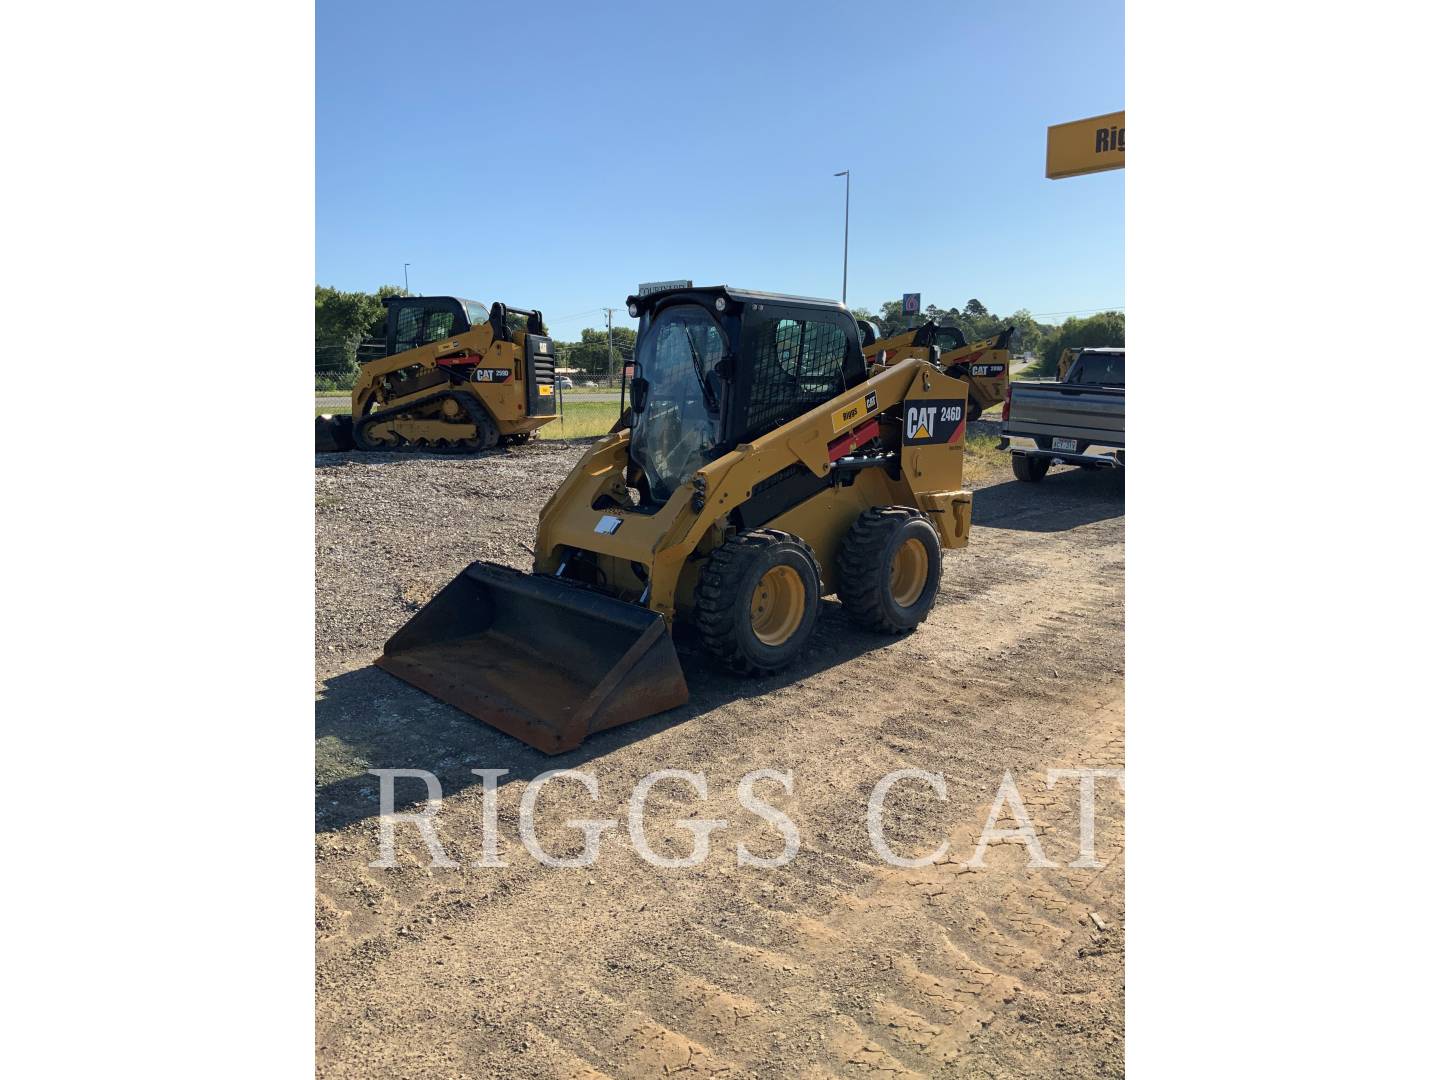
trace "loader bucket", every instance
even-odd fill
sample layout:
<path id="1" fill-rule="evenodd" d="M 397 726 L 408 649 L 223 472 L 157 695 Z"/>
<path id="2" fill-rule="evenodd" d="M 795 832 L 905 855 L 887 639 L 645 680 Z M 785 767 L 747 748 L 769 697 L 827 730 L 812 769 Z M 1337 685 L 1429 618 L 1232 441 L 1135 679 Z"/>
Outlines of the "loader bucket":
<path id="1" fill-rule="evenodd" d="M 326 414 L 315 417 L 315 452 L 347 452 L 354 449 L 351 417 L 347 415 L 336 416 Z"/>
<path id="2" fill-rule="evenodd" d="M 387 642 L 375 664 L 403 680 L 548 754 L 574 749 L 589 734 L 676 707 L 688 701 L 688 690 L 663 615 L 585 587 L 477 560 L 444 588 Z"/>

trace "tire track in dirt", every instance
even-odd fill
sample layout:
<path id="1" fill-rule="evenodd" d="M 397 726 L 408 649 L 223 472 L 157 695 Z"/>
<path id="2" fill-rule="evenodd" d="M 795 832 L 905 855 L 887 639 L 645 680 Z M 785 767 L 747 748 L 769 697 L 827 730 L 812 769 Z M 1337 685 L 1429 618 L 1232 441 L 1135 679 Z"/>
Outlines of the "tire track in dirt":
<path id="1" fill-rule="evenodd" d="M 756 686 L 696 671 L 688 717 L 560 759 L 541 759 L 475 732 L 473 768 L 510 764 L 521 777 L 566 764 L 597 775 L 600 800 L 548 787 L 539 839 L 556 854 L 576 847 L 566 817 L 621 818 L 593 868 L 557 871 L 538 866 L 515 841 L 520 783 L 502 785 L 497 802 L 507 868 L 434 869 L 413 828 L 399 832 L 399 867 L 375 869 L 375 823 L 368 814 L 317 836 L 317 1058 L 320 1075 L 455 1076 L 1049 1076 L 1061 1071 L 1118 1076 L 1122 1063 L 1123 833 L 1120 794 L 1104 781 L 1097 797 L 1096 844 L 1104 869 L 1075 869 L 1078 797 L 1074 780 L 1045 789 L 1045 769 L 1122 763 L 1123 501 L 1086 477 L 1067 487 L 1063 471 L 1039 486 L 1001 484 L 976 496 L 997 518 L 1048 497 L 1066 527 L 1052 532 L 977 524 L 971 550 L 948 554 L 942 603 L 919 633 L 856 651 L 844 621 L 827 611 L 812 667 Z M 663 853 L 685 853 L 691 838 L 666 824 L 685 817 L 726 817 L 709 861 L 691 870 L 660 871 L 639 859 L 623 837 L 625 802 L 635 781 L 661 766 L 703 770 L 711 782 L 707 804 L 682 787 L 655 787 L 647 817 L 650 842 Z M 738 839 L 762 856 L 779 852 L 778 835 L 735 803 L 735 780 L 761 765 L 793 772 L 794 795 L 763 787 L 766 799 L 792 817 L 803 839 L 797 859 L 776 871 L 735 865 Z M 983 870 L 965 867 L 1005 770 L 1012 771 L 1055 869 L 1026 869 L 1023 844 L 990 847 Z M 864 804 L 879 777 L 904 766 L 945 772 L 949 801 L 918 785 L 897 785 L 887 802 L 886 837 L 901 854 L 922 853 L 949 839 L 947 860 L 916 871 L 887 866 L 869 849 Z M 410 760 L 375 760 L 366 744 L 351 745 L 357 767 L 428 765 L 465 752 L 439 735 L 404 731 L 431 716 L 416 693 L 413 713 L 399 707 L 389 754 L 410 750 Z M 438 832 L 453 859 L 478 859 L 479 789 L 448 786 Z M 365 701 L 341 702 L 363 716 Z"/>

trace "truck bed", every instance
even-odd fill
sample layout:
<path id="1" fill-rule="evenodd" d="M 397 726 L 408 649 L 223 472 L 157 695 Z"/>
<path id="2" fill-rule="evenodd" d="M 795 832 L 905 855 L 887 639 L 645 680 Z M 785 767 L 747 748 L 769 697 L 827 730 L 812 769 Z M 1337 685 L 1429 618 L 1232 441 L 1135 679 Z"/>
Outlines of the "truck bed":
<path id="1" fill-rule="evenodd" d="M 1009 416 L 1001 432 L 1007 438 L 1033 438 L 1041 449 L 1049 445 L 1048 440 L 1055 437 L 1075 438 L 1082 450 L 1087 443 L 1119 448 L 1124 448 L 1124 388 L 1049 381 L 1018 381 L 1011 382 L 1011 400 Z"/>

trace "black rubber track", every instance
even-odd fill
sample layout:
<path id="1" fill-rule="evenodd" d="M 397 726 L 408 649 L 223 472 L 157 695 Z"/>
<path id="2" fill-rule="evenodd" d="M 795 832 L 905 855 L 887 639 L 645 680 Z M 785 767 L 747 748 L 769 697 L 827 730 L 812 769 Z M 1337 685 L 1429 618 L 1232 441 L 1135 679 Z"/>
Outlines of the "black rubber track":
<path id="1" fill-rule="evenodd" d="M 499 439 L 498 429 L 484 406 L 470 393 L 452 388 L 440 391 L 429 397 L 394 408 L 375 412 L 363 417 L 354 424 L 352 437 L 357 448 L 377 452 L 418 452 L 463 454 L 474 453 L 494 447 Z M 363 440 L 362 432 L 378 421 L 439 402 L 447 397 L 455 399 L 461 406 L 476 429 L 479 437 L 470 439 L 460 439 L 448 446 L 422 445 L 403 443 L 394 446 L 383 444 L 373 446 Z"/>

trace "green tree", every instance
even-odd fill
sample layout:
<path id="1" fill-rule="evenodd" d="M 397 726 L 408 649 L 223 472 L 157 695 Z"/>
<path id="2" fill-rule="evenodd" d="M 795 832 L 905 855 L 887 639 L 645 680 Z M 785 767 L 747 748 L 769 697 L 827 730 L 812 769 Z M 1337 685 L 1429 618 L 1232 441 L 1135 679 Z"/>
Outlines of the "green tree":
<path id="1" fill-rule="evenodd" d="M 338 378 L 354 376 L 356 349 L 383 311 L 378 299 L 372 294 L 337 290 L 333 287 L 316 285 L 315 297 L 316 372 Z"/>
<path id="2" fill-rule="evenodd" d="M 1125 315 L 1121 312 L 1109 311 L 1082 318 L 1070 317 L 1046 340 L 1039 364 L 1030 374 L 1036 377 L 1052 377 L 1057 373 L 1059 358 L 1065 348 L 1112 347 L 1124 345 Z"/>
<path id="3" fill-rule="evenodd" d="M 1027 309 L 1022 308 L 1000 321 L 1006 327 L 1014 326 L 1015 330 L 1010 346 L 1011 352 L 1017 356 L 1029 352 L 1039 352 L 1043 347 L 1047 330 L 1053 329 L 1038 323 Z"/>
<path id="4" fill-rule="evenodd" d="M 402 287 L 390 285 L 381 286 L 375 293 L 342 290 L 317 284 L 315 288 L 315 365 L 317 384 L 322 381 L 331 386 L 350 385 L 357 368 L 356 352 L 363 340 L 384 338 L 386 313 L 382 301 L 386 296 L 407 295 Z"/>
<path id="5" fill-rule="evenodd" d="M 557 351 L 562 361 L 562 366 L 580 369 L 584 375 L 594 378 L 604 378 L 610 374 L 609 338 L 605 329 L 587 329 L 581 331 L 581 341 L 569 343 L 557 343 Z M 615 376 L 619 377 L 622 364 L 633 358 L 637 334 L 629 327 L 614 327 L 613 334 Z"/>

